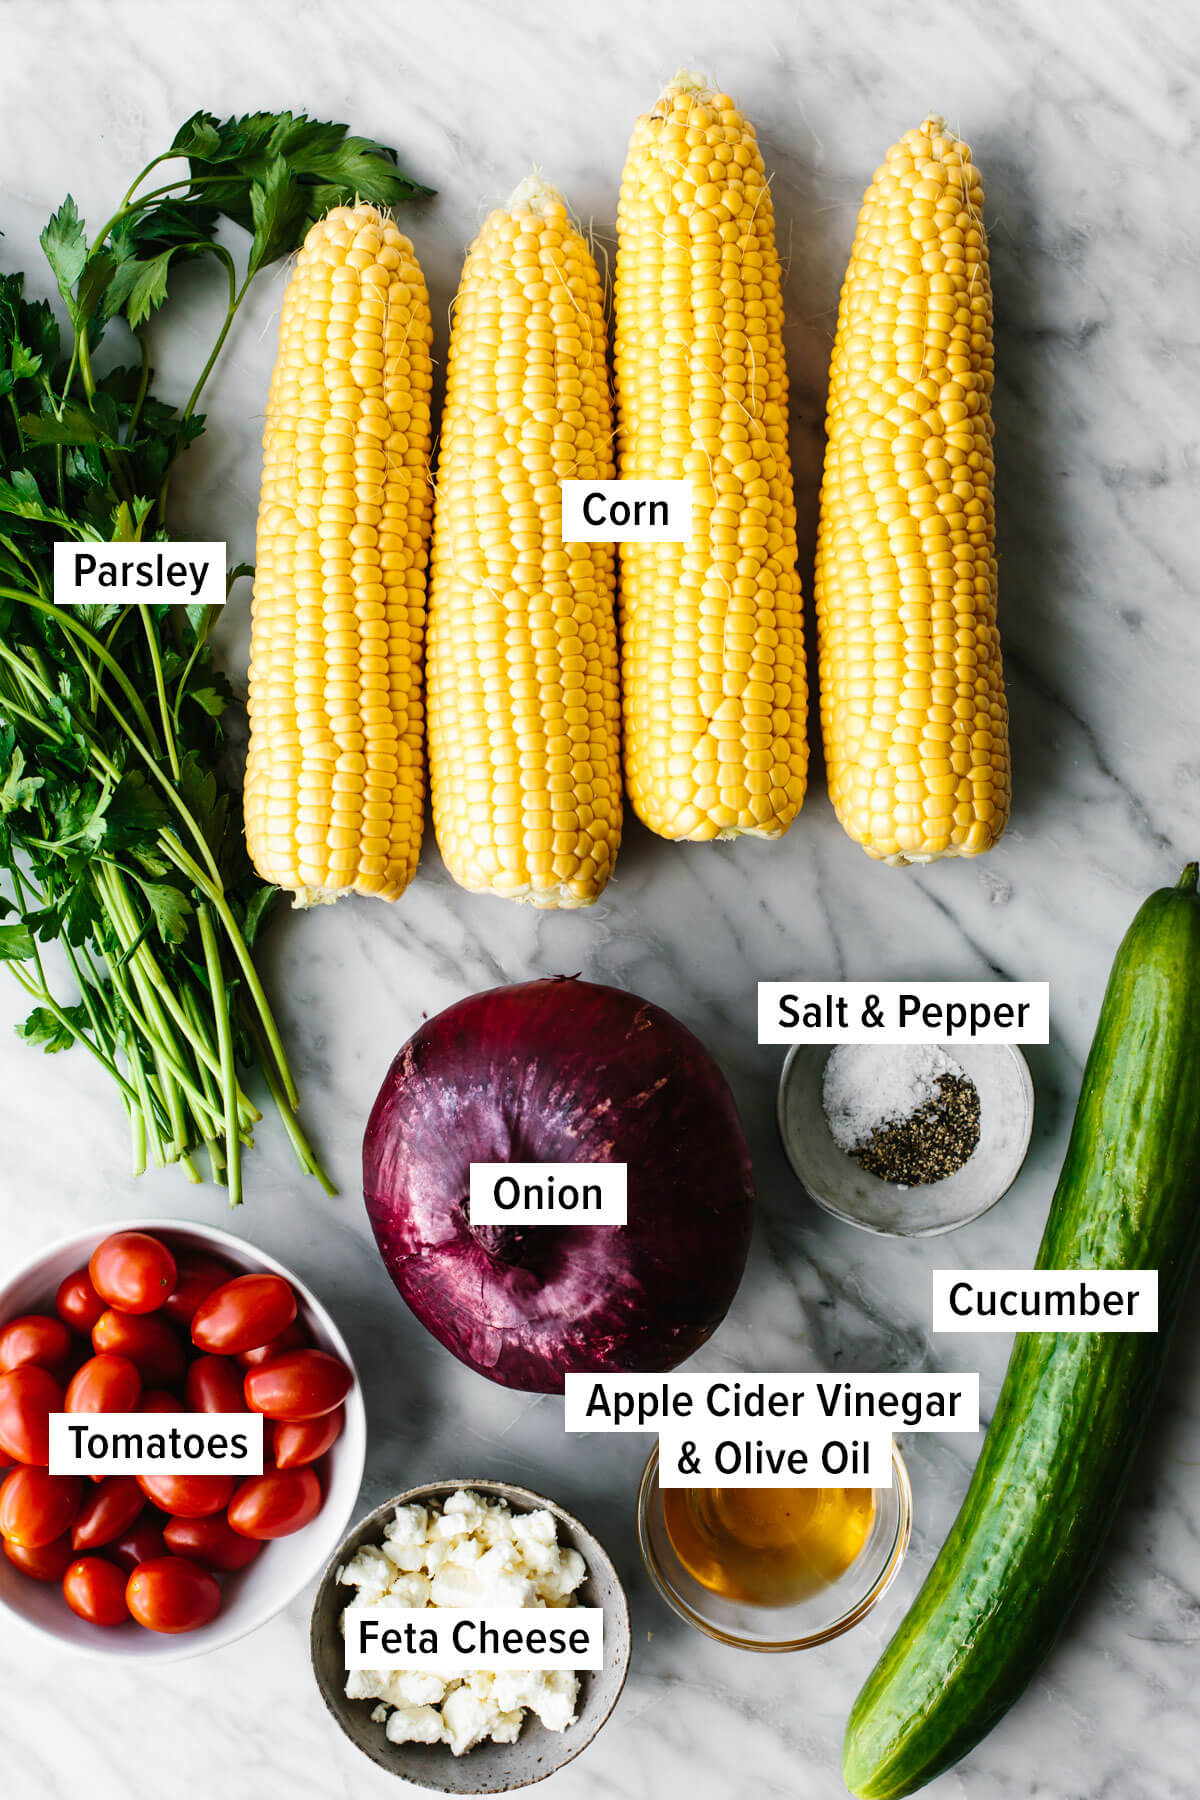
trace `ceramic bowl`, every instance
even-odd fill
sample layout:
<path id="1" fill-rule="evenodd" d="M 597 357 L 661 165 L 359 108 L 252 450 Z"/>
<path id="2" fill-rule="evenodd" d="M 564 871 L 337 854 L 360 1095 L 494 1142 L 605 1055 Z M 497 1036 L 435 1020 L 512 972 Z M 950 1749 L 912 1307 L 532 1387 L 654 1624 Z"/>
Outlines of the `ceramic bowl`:
<path id="1" fill-rule="evenodd" d="M 875 1512 L 867 1538 L 859 1554 L 838 1578 L 802 1600 L 783 1606 L 766 1607 L 728 1599 L 697 1581 L 679 1558 L 668 1534 L 658 1478 L 659 1450 L 657 1444 L 646 1464 L 639 1489 L 637 1519 L 639 1544 L 647 1570 L 663 1598 L 686 1623 L 727 1646 L 752 1651 L 781 1653 L 813 1648 L 845 1633 L 864 1619 L 887 1591 L 901 1567 L 911 1535 L 912 1513 L 911 1487 L 903 1460 L 893 1445 L 891 1487 L 875 1489 Z"/>
<path id="2" fill-rule="evenodd" d="M 78 1618 L 65 1604 L 59 1585 L 31 1580 L 0 1555 L 0 1602 L 6 1614 L 76 1650 L 101 1656 L 164 1662 L 198 1656 L 248 1634 L 284 1608 L 317 1576 L 345 1529 L 357 1499 L 365 1461 L 366 1423 L 358 1377 L 345 1402 L 346 1421 L 341 1436 L 316 1466 L 326 1495 L 322 1512 L 301 1531 L 266 1544 L 259 1556 L 242 1572 L 222 1578 L 223 1606 L 208 1626 L 175 1637 L 146 1630 L 133 1621 L 108 1630 Z M 233 1234 L 211 1226 L 166 1219 L 135 1219 L 102 1225 L 64 1238 L 13 1274 L 0 1289 L 0 1323 L 32 1311 L 53 1311 L 54 1294 L 63 1277 L 86 1264 L 97 1245 L 117 1230 L 140 1230 L 159 1236 L 174 1249 L 206 1252 L 223 1258 L 239 1273 L 271 1272 L 285 1277 L 296 1292 L 299 1318 L 307 1325 L 315 1344 L 354 1368 L 349 1348 L 331 1316 L 299 1277 L 267 1254 Z"/>
<path id="3" fill-rule="evenodd" d="M 812 1199 L 827 1212 L 849 1224 L 881 1235 L 922 1237 L 937 1235 L 959 1228 L 984 1214 L 1007 1192 L 1022 1166 L 1031 1138 L 1034 1107 L 1033 1083 L 1023 1054 L 1012 1045 L 941 1046 L 974 1082 L 980 1097 L 980 1140 L 971 1158 L 952 1175 L 940 1181 L 907 1187 L 887 1183 L 862 1168 L 833 1138 L 823 1109 L 822 1090 L 828 1045 L 795 1045 L 785 1059 L 778 1093 L 777 1120 L 784 1148 L 793 1170 Z"/>
<path id="4" fill-rule="evenodd" d="M 500 1481 L 467 1478 L 425 1484 L 395 1496 L 362 1519 L 343 1539 L 320 1580 L 312 1613 L 310 1643 L 314 1674 L 325 1705 L 350 1741 L 382 1768 L 412 1784 L 442 1793 L 480 1795 L 508 1793 L 544 1779 L 574 1760 L 596 1737 L 615 1707 L 626 1678 L 630 1655 L 630 1617 L 622 1585 L 608 1554 L 589 1530 L 562 1507 L 530 1490 Z M 533 1714 L 527 1714 L 517 1741 L 508 1745 L 484 1741 L 457 1758 L 447 1745 L 397 1744 L 386 1739 L 384 1725 L 370 1719 L 376 1701 L 347 1699 L 341 1611 L 356 1598 L 356 1588 L 338 1583 L 338 1572 L 364 1545 L 379 1545 L 398 1504 L 442 1502 L 461 1488 L 507 1504 L 514 1513 L 546 1508 L 557 1521 L 559 1543 L 578 1550 L 587 1567 L 587 1577 L 575 1594 L 579 1604 L 603 1609 L 604 1668 L 581 1673 L 577 1718 L 564 1732 L 549 1732 Z"/>

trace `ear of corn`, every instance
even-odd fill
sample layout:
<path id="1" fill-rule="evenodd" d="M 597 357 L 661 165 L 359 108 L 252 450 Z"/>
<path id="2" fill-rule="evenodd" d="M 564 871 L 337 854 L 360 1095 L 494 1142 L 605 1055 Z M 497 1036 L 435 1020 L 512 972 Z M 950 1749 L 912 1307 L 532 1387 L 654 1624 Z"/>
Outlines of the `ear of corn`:
<path id="1" fill-rule="evenodd" d="M 967 149 L 939 118 L 930 118 L 891 148 L 865 196 L 841 299 L 828 402 L 828 434 L 816 570 L 822 724 L 831 797 L 843 826 L 873 857 L 895 864 L 982 853 L 995 843 L 1008 821 L 1010 780 L 1007 717 L 996 616 L 991 395 L 993 381 L 991 300 L 980 180 Z"/>
<path id="2" fill-rule="evenodd" d="M 615 362 L 622 478 L 687 479 L 694 487 L 691 543 L 632 542 L 621 544 L 622 663 L 628 788 L 634 808 L 650 829 L 667 838 L 703 840 L 747 833 L 771 838 L 785 831 L 801 806 L 807 777 L 806 688 L 782 326 L 781 284 L 770 193 L 753 129 L 730 100 L 695 76 L 680 75 L 635 127 L 621 186 L 615 288 Z"/>
<path id="3" fill-rule="evenodd" d="M 611 873 L 621 832 L 620 723 L 612 545 L 562 542 L 560 484 L 564 479 L 611 479 L 614 473 L 602 285 L 590 252 L 556 190 L 531 179 L 487 219 L 466 260 L 454 311 L 439 459 L 431 586 L 428 673 L 429 741 L 434 820 L 439 847 L 452 877 L 465 887 L 551 907 L 577 907 L 593 903 Z"/>
<path id="4" fill-rule="evenodd" d="M 425 579 L 432 506 L 430 459 L 431 324 L 425 283 L 410 243 L 387 217 L 366 205 L 332 210 L 307 236 L 284 296 L 280 348 L 268 399 L 252 619 L 245 816 L 248 850 L 261 877 L 295 893 L 297 905 L 333 900 L 351 891 L 394 900 L 416 872 L 423 822 L 424 786 L 421 679 Z"/>

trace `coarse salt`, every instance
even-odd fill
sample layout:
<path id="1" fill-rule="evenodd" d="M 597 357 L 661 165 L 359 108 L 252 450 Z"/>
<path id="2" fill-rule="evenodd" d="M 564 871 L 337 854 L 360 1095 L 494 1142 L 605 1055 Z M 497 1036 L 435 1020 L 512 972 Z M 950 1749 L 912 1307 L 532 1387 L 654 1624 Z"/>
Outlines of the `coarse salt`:
<path id="1" fill-rule="evenodd" d="M 945 1075 L 965 1077 L 964 1069 L 938 1046 L 895 1046 L 847 1044 L 835 1046 L 825 1065 L 822 1089 L 823 1108 L 833 1139 L 844 1152 L 851 1153 L 881 1127 L 910 1117 L 923 1106 L 940 1097 L 939 1081 Z"/>

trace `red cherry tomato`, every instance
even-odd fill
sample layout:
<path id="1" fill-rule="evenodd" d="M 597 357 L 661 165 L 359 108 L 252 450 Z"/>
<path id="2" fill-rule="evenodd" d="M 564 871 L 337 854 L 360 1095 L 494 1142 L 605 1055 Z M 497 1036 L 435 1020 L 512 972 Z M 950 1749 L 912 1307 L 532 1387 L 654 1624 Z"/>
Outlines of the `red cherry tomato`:
<path id="1" fill-rule="evenodd" d="M 6 1538 L 1 1540 L 4 1552 L 10 1562 L 24 1574 L 38 1581 L 59 1583 L 75 1555 L 69 1534 L 65 1534 L 44 1546 L 26 1547 Z"/>
<path id="2" fill-rule="evenodd" d="M 103 1479 L 84 1500 L 72 1528 L 72 1545 L 77 1553 L 93 1550 L 122 1537 L 144 1511 L 146 1499 L 135 1478 L 127 1475 L 113 1475 Z"/>
<path id="3" fill-rule="evenodd" d="M 219 1474 L 143 1474 L 135 1478 L 146 1496 L 164 1511 L 181 1517 L 198 1518 L 221 1512 L 227 1505 L 235 1487 L 235 1476 Z"/>
<path id="4" fill-rule="evenodd" d="M 163 1522 L 160 1514 L 147 1511 L 132 1528 L 115 1541 L 105 1546 L 105 1554 L 127 1573 L 140 1563 L 164 1556 L 166 1552 L 163 1534 Z"/>
<path id="5" fill-rule="evenodd" d="M 93 1326 L 105 1309 L 105 1303 L 93 1287 L 86 1268 L 81 1268 L 64 1278 L 56 1291 L 55 1308 L 59 1318 L 75 1332 L 89 1336 Z"/>
<path id="6" fill-rule="evenodd" d="M 271 1471 L 247 1479 L 240 1484 L 228 1508 L 228 1522 L 235 1532 L 256 1539 L 276 1539 L 300 1530 L 320 1512 L 323 1496 L 317 1476 L 310 1467 L 283 1471 Z"/>
<path id="7" fill-rule="evenodd" d="M 99 1353 L 116 1353 L 133 1362 L 144 1382 L 165 1385 L 177 1382 L 182 1378 L 186 1362 L 184 1344 L 163 1318 L 125 1313 L 110 1308 L 97 1320 L 92 1332 L 93 1347 Z"/>
<path id="8" fill-rule="evenodd" d="M 296 1317 L 296 1298 L 288 1282 L 281 1277 L 270 1273 L 243 1275 L 212 1292 L 201 1304 L 192 1319 L 192 1342 L 203 1351 L 231 1355 L 264 1345 L 284 1331 Z"/>
<path id="9" fill-rule="evenodd" d="M 190 1558 L 204 1566 L 225 1573 L 232 1573 L 248 1565 L 262 1550 L 262 1542 L 238 1534 L 230 1526 L 225 1516 L 216 1515 L 202 1518 L 173 1518 L 168 1521 L 162 1532 L 168 1551 Z"/>
<path id="10" fill-rule="evenodd" d="M 189 1326 L 200 1303 L 215 1289 L 228 1283 L 235 1273 L 232 1267 L 220 1259 L 202 1252 L 184 1251 L 177 1258 L 177 1285 L 163 1304 L 163 1311 L 174 1325 Z"/>
<path id="11" fill-rule="evenodd" d="M 12 1320 L 0 1330 L 0 1370 L 9 1370 L 29 1363 L 52 1369 L 62 1364 L 71 1352 L 71 1332 L 60 1319 L 47 1315 L 31 1314 Z"/>
<path id="12" fill-rule="evenodd" d="M 162 1305 L 176 1287 L 177 1271 L 174 1256 L 160 1240 L 144 1232 L 128 1231 L 117 1233 L 104 1240 L 93 1253 L 87 1268 L 93 1287 L 109 1306 L 128 1313 L 141 1314 L 152 1312 Z"/>
<path id="13" fill-rule="evenodd" d="M 254 1367 L 288 1350 L 311 1346 L 311 1336 L 304 1324 L 298 1318 L 284 1331 L 267 1343 L 254 1349 L 240 1353 L 236 1359 L 243 1369 Z"/>
<path id="14" fill-rule="evenodd" d="M 151 1388 L 143 1390 L 135 1410 L 141 1413 L 181 1413 L 184 1409 L 183 1404 L 174 1394 L 162 1389 Z"/>
<path id="15" fill-rule="evenodd" d="M 51 1476 L 44 1467 L 22 1466 L 12 1470 L 0 1486 L 0 1534 L 25 1548 L 34 1549 L 48 1545 L 69 1530 L 79 1509 L 83 1494 L 83 1481 L 77 1476 Z"/>
<path id="16" fill-rule="evenodd" d="M 282 1470 L 310 1465 L 326 1453 L 341 1434 L 345 1419 L 344 1407 L 339 1407 L 315 1419 L 291 1422 L 275 1423 L 273 1435 L 273 1459 L 277 1468 Z"/>
<path id="17" fill-rule="evenodd" d="M 141 1396 L 142 1382 L 136 1366 L 126 1357 L 110 1353 L 102 1353 L 87 1360 L 73 1377 L 66 1391 L 65 1411 L 76 1413 L 132 1412 Z"/>
<path id="18" fill-rule="evenodd" d="M 185 1404 L 192 1412 L 246 1412 L 241 1369 L 230 1358 L 212 1355 L 201 1355 L 188 1366 L 184 1390 Z"/>
<path id="19" fill-rule="evenodd" d="M 134 1618 L 146 1628 L 163 1633 L 180 1633 L 199 1628 L 213 1620 L 220 1608 L 221 1592 L 215 1577 L 207 1570 L 185 1558 L 169 1555 L 142 1563 L 129 1575 L 126 1590 L 126 1603 Z"/>
<path id="20" fill-rule="evenodd" d="M 343 1401 L 352 1386 L 351 1371 L 336 1358 L 326 1352 L 308 1349 L 287 1352 L 247 1372 L 244 1379 L 244 1392 L 248 1407 L 272 1418 L 293 1421 L 313 1419 L 331 1411 Z"/>
<path id="21" fill-rule="evenodd" d="M 98 1556 L 79 1558 L 69 1566 L 63 1578 L 63 1594 L 69 1607 L 80 1617 L 99 1626 L 114 1627 L 130 1617 L 125 1595 L 127 1576 L 116 1565 Z"/>
<path id="22" fill-rule="evenodd" d="M 28 1363 L 0 1374 L 0 1449 L 17 1462 L 45 1465 L 49 1457 L 49 1414 L 63 1410 L 63 1389 L 49 1372 L 36 1364 Z"/>

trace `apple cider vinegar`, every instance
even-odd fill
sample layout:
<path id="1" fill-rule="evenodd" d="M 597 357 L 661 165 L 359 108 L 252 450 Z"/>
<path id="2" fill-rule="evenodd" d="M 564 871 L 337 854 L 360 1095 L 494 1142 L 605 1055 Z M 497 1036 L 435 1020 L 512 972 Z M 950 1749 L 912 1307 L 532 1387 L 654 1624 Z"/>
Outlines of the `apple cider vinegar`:
<path id="1" fill-rule="evenodd" d="M 729 1599 L 764 1606 L 785 1606 L 801 1601 L 837 1580 L 857 1558 L 867 1541 L 876 1509 L 872 1488 L 764 1488 L 662 1489 L 665 1527 L 680 1561 L 699 1584 Z"/>

